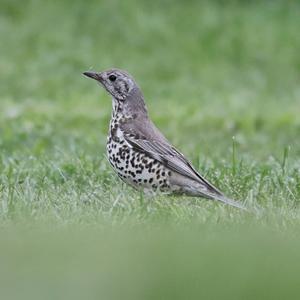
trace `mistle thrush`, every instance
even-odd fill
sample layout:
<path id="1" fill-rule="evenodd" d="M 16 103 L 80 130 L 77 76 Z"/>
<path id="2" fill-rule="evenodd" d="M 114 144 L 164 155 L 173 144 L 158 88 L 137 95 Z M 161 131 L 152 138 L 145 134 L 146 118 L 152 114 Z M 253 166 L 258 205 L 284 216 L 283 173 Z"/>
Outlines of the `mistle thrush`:
<path id="1" fill-rule="evenodd" d="M 94 79 L 102 85 L 112 97 L 112 103 L 113 107 L 107 143 L 107 153 L 109 162 L 122 180 L 137 189 L 149 193 L 157 191 L 173 194 L 179 194 L 200 197 L 217 200 L 230 205 L 240 208 L 244 208 L 242 204 L 227 198 L 215 187 L 199 174 L 187 159 L 178 151 L 171 144 L 155 126 L 149 118 L 143 95 L 139 87 L 133 78 L 127 72 L 117 69 L 112 69 L 102 72 L 83 72 L 86 76 Z"/>

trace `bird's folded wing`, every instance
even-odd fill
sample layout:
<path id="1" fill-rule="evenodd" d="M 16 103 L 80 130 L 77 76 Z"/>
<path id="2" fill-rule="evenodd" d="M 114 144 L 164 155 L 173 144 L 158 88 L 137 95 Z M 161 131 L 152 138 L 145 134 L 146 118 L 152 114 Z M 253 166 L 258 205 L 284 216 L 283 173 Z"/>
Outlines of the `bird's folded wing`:
<path id="1" fill-rule="evenodd" d="M 168 143 L 163 140 L 158 140 L 152 139 L 152 140 L 134 137 L 130 134 L 124 134 L 124 136 L 129 145 L 135 149 L 146 154 L 164 164 L 168 168 L 182 175 L 192 179 L 208 188 L 209 191 L 218 195 L 222 196 L 221 192 L 206 180 L 197 172 L 185 158 L 184 156 Z"/>

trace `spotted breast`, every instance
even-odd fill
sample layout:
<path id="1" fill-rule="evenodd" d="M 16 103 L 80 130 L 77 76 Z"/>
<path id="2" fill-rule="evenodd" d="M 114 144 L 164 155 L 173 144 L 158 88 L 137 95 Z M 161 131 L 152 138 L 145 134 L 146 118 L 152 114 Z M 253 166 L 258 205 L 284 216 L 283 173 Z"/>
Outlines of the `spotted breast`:
<path id="1" fill-rule="evenodd" d="M 169 190 L 169 178 L 171 174 L 171 171 L 166 169 L 162 164 L 153 158 L 149 157 L 145 153 L 134 150 L 128 143 L 124 137 L 124 134 L 119 125 L 124 116 L 118 113 L 118 108 L 115 108 L 111 119 L 109 133 L 107 143 L 107 154 L 109 162 L 122 180 L 137 189 L 142 190 L 147 193 L 151 193 L 156 190 L 165 191 Z"/>

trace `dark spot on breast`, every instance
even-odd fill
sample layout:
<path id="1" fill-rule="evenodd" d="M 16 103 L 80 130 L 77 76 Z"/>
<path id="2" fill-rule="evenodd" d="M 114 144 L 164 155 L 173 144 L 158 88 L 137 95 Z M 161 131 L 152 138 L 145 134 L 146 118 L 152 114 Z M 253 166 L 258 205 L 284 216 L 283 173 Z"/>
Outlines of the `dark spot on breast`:
<path id="1" fill-rule="evenodd" d="M 130 161 L 132 167 L 135 168 L 134 156 Z"/>
<path id="2" fill-rule="evenodd" d="M 151 169 L 153 164 L 152 163 L 151 161 L 146 167 L 147 168 Z"/>

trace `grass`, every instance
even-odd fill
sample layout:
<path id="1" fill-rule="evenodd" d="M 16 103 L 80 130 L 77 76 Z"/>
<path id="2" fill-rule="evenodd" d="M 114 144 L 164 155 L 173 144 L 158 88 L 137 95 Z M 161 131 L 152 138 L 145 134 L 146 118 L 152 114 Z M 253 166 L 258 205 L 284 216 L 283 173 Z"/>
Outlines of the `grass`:
<path id="1" fill-rule="evenodd" d="M 299 84 L 300 72 L 299 3 L 295 1 L 141 1 L 23 1 L 22 6 L 16 1 L 0 0 L 0 222 L 0 289 L 3 299 L 121 299 L 254 299 L 271 299 L 294 298 L 298 295 L 300 201 L 300 127 Z M 158 196 L 151 200 L 125 186 L 117 179 L 105 158 L 106 137 L 111 108 L 109 96 L 95 84 L 80 74 L 89 69 L 102 70 L 113 66 L 126 69 L 133 74 L 142 88 L 153 120 L 165 134 L 193 163 L 211 181 L 229 196 L 246 202 L 249 207 L 261 208 L 252 213 L 245 213 L 207 200 Z"/>

